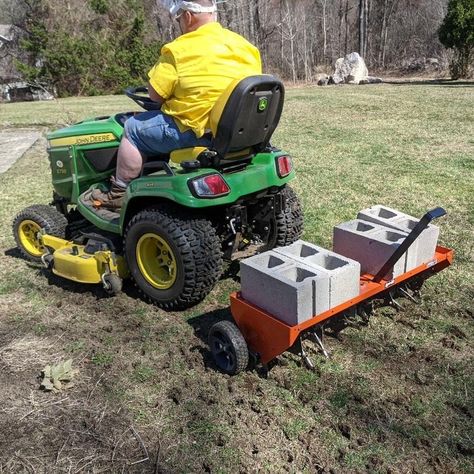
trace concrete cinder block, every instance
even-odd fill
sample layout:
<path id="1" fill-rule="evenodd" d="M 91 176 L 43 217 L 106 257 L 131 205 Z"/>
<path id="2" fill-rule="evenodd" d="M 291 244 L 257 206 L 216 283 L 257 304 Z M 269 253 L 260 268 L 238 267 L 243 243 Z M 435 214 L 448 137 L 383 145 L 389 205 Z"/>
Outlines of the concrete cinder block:
<path id="1" fill-rule="evenodd" d="M 337 253 L 357 261 L 361 264 L 361 272 L 375 275 L 382 267 L 385 263 L 407 236 L 405 232 L 385 227 L 377 224 L 356 219 L 339 225 L 334 227 L 333 244 L 333 250 Z M 405 273 L 407 259 L 412 259 L 413 249 L 409 249 L 400 259 L 384 278 L 391 279 Z"/>
<path id="2" fill-rule="evenodd" d="M 357 218 L 369 222 L 371 222 L 391 228 L 395 230 L 410 233 L 419 221 L 419 219 L 403 213 L 394 209 L 380 205 L 378 205 L 365 209 L 358 213 Z M 411 252 L 412 258 L 407 260 L 405 271 L 409 271 L 424 263 L 430 262 L 434 257 L 439 236 L 439 227 L 429 223 L 428 226 L 413 243 L 411 247 L 414 251 Z"/>
<path id="3" fill-rule="evenodd" d="M 319 271 L 327 272 L 329 278 L 329 307 L 330 309 L 343 303 L 359 295 L 360 285 L 360 263 L 351 259 L 302 240 L 299 240 L 294 243 L 285 247 L 276 248 L 275 252 L 284 256 L 295 260 Z"/>
<path id="4" fill-rule="evenodd" d="M 299 324 L 329 309 L 329 279 L 328 274 L 310 267 L 272 251 L 267 252 L 240 261 L 241 279 L 241 292 L 244 299 L 266 311 L 270 314 L 291 326 Z"/>

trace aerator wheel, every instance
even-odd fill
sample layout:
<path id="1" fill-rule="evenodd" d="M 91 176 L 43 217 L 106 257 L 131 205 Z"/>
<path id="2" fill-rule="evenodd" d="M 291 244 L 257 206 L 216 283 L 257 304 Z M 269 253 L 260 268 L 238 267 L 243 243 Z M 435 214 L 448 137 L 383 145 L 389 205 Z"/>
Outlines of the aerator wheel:
<path id="1" fill-rule="evenodd" d="M 45 253 L 45 249 L 42 245 L 38 236 L 41 229 L 44 229 L 47 234 L 62 238 L 64 238 L 67 224 L 67 219 L 59 212 L 55 208 L 45 205 L 33 205 L 20 212 L 15 218 L 13 222 L 13 231 L 14 237 L 20 252 L 23 257 L 32 262 L 41 263 L 41 256 Z"/>
<path id="2" fill-rule="evenodd" d="M 209 333 L 209 345 L 215 362 L 219 369 L 228 374 L 234 375 L 242 371 L 248 366 L 249 360 L 249 352 L 246 342 L 241 333 L 235 324 L 229 321 L 220 321 L 212 326 Z"/>

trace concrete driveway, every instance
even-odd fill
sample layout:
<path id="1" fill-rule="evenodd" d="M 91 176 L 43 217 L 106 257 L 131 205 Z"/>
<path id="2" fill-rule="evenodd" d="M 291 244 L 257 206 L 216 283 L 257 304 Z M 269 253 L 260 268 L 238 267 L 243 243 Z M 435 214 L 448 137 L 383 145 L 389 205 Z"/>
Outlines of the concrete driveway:
<path id="1" fill-rule="evenodd" d="M 6 171 L 41 137 L 41 133 L 39 131 L 32 129 L 7 129 L 3 130 L 0 130 L 0 174 Z"/>

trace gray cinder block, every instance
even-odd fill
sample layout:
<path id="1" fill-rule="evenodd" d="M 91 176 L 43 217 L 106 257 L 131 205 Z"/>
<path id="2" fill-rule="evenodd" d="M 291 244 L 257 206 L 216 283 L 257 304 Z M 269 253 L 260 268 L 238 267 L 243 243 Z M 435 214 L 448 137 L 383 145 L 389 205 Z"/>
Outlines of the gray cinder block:
<path id="1" fill-rule="evenodd" d="M 334 227 L 333 244 L 333 250 L 337 253 L 357 261 L 361 264 L 361 272 L 375 275 L 407 236 L 405 232 L 385 227 L 377 224 L 356 219 L 339 225 Z M 410 248 L 395 265 L 393 269 L 385 276 L 385 279 L 392 279 L 404 273 L 406 265 L 407 258 L 411 261 L 413 257 L 413 249 Z"/>
<path id="2" fill-rule="evenodd" d="M 323 271 L 327 273 L 329 277 L 329 307 L 330 309 L 351 299 L 359 295 L 360 285 L 360 263 L 344 256 L 330 251 L 302 240 L 299 240 L 294 243 L 285 247 L 276 248 L 274 252 L 293 259 L 319 271 Z"/>
<path id="3" fill-rule="evenodd" d="M 272 251 L 267 252 L 240 261 L 241 277 L 241 292 L 244 299 L 264 310 L 278 319 L 292 326 L 302 323 L 312 317 L 329 309 L 329 278 L 327 273 L 317 270 Z"/>
<path id="4" fill-rule="evenodd" d="M 380 205 L 378 205 L 365 209 L 358 213 L 357 218 L 366 221 L 371 222 L 391 228 L 395 230 L 410 233 L 419 221 L 419 219 L 403 213 L 394 209 Z M 413 258 L 407 261 L 405 271 L 411 270 L 422 264 L 431 261 L 434 257 L 439 236 L 439 227 L 430 224 L 420 235 L 411 246 L 413 250 Z"/>

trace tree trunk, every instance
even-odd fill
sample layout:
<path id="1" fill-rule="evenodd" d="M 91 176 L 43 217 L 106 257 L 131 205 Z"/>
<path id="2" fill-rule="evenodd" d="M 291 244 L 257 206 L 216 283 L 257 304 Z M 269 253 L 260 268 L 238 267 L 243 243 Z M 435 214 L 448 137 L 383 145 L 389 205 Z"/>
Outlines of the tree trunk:
<path id="1" fill-rule="evenodd" d="M 339 0 L 338 18 L 338 22 L 339 26 L 338 31 L 338 56 L 341 57 L 343 52 L 342 39 L 343 29 L 344 19 L 343 0 Z"/>
<path id="2" fill-rule="evenodd" d="M 345 5 L 345 38 L 344 53 L 344 57 L 348 52 L 348 44 L 349 30 L 348 15 L 349 9 L 348 0 L 346 0 Z"/>
<path id="3" fill-rule="evenodd" d="M 367 46 L 367 41 L 368 19 L 368 0 L 359 0 L 359 53 L 362 58 L 365 58 L 366 54 Z"/>
<path id="4" fill-rule="evenodd" d="M 364 16 L 365 10 L 364 6 L 365 2 L 364 0 L 359 0 L 359 17 L 358 21 L 359 37 L 359 53 L 363 58 L 364 36 Z"/>
<path id="5" fill-rule="evenodd" d="M 365 4 L 364 9 L 365 7 L 364 20 L 364 33 L 363 58 L 367 63 L 368 47 L 369 25 L 369 4 L 370 0 L 365 0 Z"/>
<path id="6" fill-rule="evenodd" d="M 323 60 L 325 64 L 327 61 L 327 7 L 327 0 L 320 0 L 320 1 L 322 8 L 322 21 L 323 43 Z"/>
<path id="7" fill-rule="evenodd" d="M 280 42 L 280 66 L 283 70 L 284 58 L 284 47 L 285 45 L 284 43 L 283 30 L 281 26 Z M 283 24 L 283 10 L 284 0 L 280 0 L 279 16 L 280 24 L 281 25 Z"/>
<path id="8" fill-rule="evenodd" d="M 289 6 L 288 1 L 286 1 L 287 13 L 288 23 L 289 29 L 290 51 L 290 59 L 292 79 L 293 83 L 296 83 L 297 75 L 296 69 L 295 48 L 295 34 L 293 29 L 292 16 Z"/>
<path id="9" fill-rule="evenodd" d="M 395 0 L 384 0 L 383 13 L 381 32 L 380 39 L 379 64 L 381 67 L 385 67 L 386 61 L 386 56 L 388 44 L 388 33 L 389 29 L 390 19 L 395 9 Z"/>

